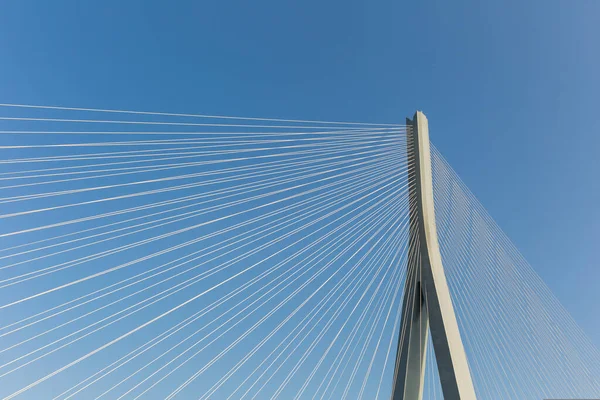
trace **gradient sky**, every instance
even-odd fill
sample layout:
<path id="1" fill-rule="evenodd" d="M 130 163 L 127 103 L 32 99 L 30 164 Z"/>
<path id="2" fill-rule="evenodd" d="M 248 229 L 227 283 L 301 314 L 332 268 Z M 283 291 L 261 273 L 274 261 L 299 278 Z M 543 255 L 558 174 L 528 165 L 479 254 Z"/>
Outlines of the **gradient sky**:
<path id="1" fill-rule="evenodd" d="M 376 122 L 401 122 L 419 108 L 429 116 L 432 140 L 596 344 L 600 346 L 600 273 L 597 253 L 600 234 L 600 186 L 599 182 L 600 106 L 600 2 L 593 0 L 424 1 L 360 0 L 318 1 L 101 1 L 4 1 L 0 14 L 0 102 L 250 116 Z"/>

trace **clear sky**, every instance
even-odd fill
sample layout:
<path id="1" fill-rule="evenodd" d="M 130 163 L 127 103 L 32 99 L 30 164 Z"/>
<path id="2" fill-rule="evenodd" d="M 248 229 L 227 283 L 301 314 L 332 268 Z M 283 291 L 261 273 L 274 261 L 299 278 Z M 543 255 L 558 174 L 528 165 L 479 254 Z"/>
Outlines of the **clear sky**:
<path id="1" fill-rule="evenodd" d="M 0 17 L 0 102 L 288 118 L 382 122 L 401 122 L 419 108 L 429 116 L 432 140 L 593 340 L 600 346 L 598 242 L 600 237 L 600 187 L 599 183 L 600 106 L 600 2 L 593 0 L 423 1 L 359 0 L 319 1 L 118 1 L 86 2 L 74 1 L 3 1 Z"/>

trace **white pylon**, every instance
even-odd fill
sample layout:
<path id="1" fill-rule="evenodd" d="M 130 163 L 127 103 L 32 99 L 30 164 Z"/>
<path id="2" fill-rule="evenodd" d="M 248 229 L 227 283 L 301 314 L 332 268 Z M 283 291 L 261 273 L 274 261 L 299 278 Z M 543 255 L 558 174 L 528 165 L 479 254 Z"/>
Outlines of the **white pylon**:
<path id="1" fill-rule="evenodd" d="M 466 356 L 461 338 L 448 287 L 441 258 L 436 230 L 428 124 L 427 117 L 418 110 L 412 120 L 407 119 L 408 130 L 409 182 L 411 225 L 408 258 L 408 268 L 405 288 L 393 386 L 392 400 L 422 400 L 428 336 L 430 331 L 434 348 L 444 400 L 476 400 L 475 393 Z"/>

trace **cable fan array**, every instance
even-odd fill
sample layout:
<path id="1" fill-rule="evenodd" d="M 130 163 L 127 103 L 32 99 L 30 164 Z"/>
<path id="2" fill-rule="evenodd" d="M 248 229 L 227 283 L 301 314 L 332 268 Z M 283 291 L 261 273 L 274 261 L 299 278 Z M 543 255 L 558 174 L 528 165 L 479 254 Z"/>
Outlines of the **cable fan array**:
<path id="1" fill-rule="evenodd" d="M 5 398 L 230 398 L 365 398 L 389 396 L 397 327 L 408 235 L 408 205 L 406 133 L 404 126 L 126 112 L 106 110 L 10 107 L 10 115 L 0 117 L 3 125 L 0 168 L 2 235 L 1 261 L 0 394 Z M 117 121 L 105 118 L 118 113 Z"/>
<path id="2" fill-rule="evenodd" d="M 470 368 L 479 399 L 531 399 L 598 398 L 600 394 L 600 353 L 556 298 L 449 165 L 437 149 L 432 147 L 432 169 L 437 229 L 444 265 L 465 348 L 470 362 Z"/>

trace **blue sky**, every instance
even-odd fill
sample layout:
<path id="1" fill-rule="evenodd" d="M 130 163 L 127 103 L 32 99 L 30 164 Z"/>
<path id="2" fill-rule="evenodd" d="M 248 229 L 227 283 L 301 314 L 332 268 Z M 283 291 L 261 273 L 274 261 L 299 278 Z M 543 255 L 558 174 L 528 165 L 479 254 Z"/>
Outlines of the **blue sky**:
<path id="1" fill-rule="evenodd" d="M 600 303 L 597 245 L 600 234 L 599 136 L 600 46 L 600 3 L 594 0 L 476 1 L 432 1 L 406 2 L 386 0 L 360 1 L 256 1 L 159 2 L 155 1 L 51 2 L 5 1 L 0 14 L 0 102 L 288 118 L 401 123 L 418 108 L 429 116 L 432 140 L 596 344 L 600 345 L 600 321 L 596 314 Z"/>

